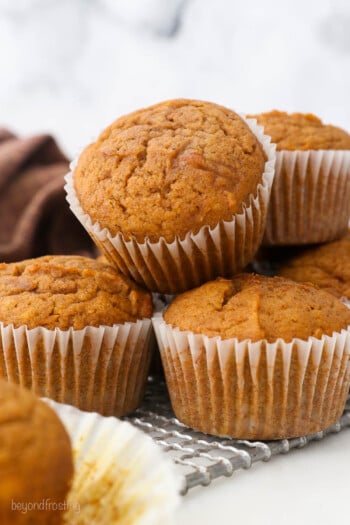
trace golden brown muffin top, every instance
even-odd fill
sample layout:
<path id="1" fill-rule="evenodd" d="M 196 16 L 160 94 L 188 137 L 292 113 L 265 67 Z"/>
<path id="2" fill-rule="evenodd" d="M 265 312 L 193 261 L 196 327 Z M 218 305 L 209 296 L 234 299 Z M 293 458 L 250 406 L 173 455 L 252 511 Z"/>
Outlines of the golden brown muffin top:
<path id="1" fill-rule="evenodd" d="M 312 114 L 293 113 L 289 114 L 281 111 L 273 110 L 273 111 L 251 116 L 257 119 L 258 123 L 264 126 L 264 132 L 271 136 L 272 142 L 277 145 L 277 150 L 309 150 L 330 149 L 345 150 L 350 149 L 350 135 L 343 129 L 330 125 L 323 124 L 319 118 Z"/>
<path id="2" fill-rule="evenodd" d="M 71 444 L 66 430 L 54 411 L 30 392 L 14 384 L 1 380 L 0 385 L 0 514 L 4 519 L 4 523 L 24 523 L 23 516 L 20 511 L 11 510 L 11 501 L 21 502 L 40 503 L 44 498 L 52 502 L 63 503 L 70 487 L 73 474 L 73 464 Z M 26 523 L 55 524 L 61 523 L 61 513 L 40 509 L 35 520 L 33 514 L 28 513 Z"/>
<path id="3" fill-rule="evenodd" d="M 41 326 L 51 329 L 58 328 L 65 330 L 71 327 L 81 329 L 87 326 L 112 325 L 116 323 L 132 322 L 152 315 L 153 309 L 151 295 L 114 269 L 111 265 L 102 263 L 86 257 L 74 256 L 46 256 L 8 264 L 0 263 L 0 321 L 6 324 L 14 324 L 14 326 L 27 325 L 29 329 Z"/>
<path id="4" fill-rule="evenodd" d="M 164 315 L 165 321 L 174 327 L 206 335 L 210 337 L 219 336 L 223 339 L 234 338 L 241 340 L 250 339 L 255 342 L 264 339 L 272 343 L 279 337 L 288 342 L 295 338 L 306 340 L 311 336 L 319 338 L 324 334 L 330 335 L 334 332 L 339 332 L 350 324 L 350 310 L 338 300 L 326 292 L 317 289 L 311 285 L 296 283 L 280 277 L 268 277 L 251 274 L 240 274 L 229 280 L 221 278 L 179 295 L 168 308 Z"/>
<path id="5" fill-rule="evenodd" d="M 298 282 L 310 282 L 325 290 L 338 298 L 343 297 L 350 299 L 350 236 L 336 241 L 309 249 L 304 253 L 290 259 L 280 267 L 278 274 Z"/>
<path id="6" fill-rule="evenodd" d="M 74 173 L 75 189 L 82 208 L 93 220 L 109 230 L 114 235 L 121 231 L 127 239 L 134 236 L 140 243 L 147 237 L 156 242 L 162 235 L 168 241 L 172 241 L 176 235 L 183 238 L 188 231 L 196 232 L 204 225 L 214 226 L 221 220 L 230 220 L 233 214 L 241 212 L 243 203 L 248 201 L 249 196 L 256 193 L 257 186 L 262 178 L 266 157 L 261 145 L 242 118 L 232 111 L 216 104 L 193 100 L 179 99 L 164 102 L 119 118 L 101 134 L 97 141 L 89 145 L 81 155 Z"/>

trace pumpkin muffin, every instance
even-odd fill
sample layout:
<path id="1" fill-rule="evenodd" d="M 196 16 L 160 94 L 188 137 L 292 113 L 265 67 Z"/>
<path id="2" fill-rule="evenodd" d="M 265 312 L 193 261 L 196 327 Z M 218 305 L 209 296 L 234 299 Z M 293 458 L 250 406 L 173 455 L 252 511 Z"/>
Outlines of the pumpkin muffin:
<path id="1" fill-rule="evenodd" d="M 136 408 L 142 398 L 150 360 L 152 296 L 109 265 L 85 257 L 75 256 L 45 256 L 40 258 L 0 265 L 0 375 L 30 388 L 39 395 L 50 397 L 58 401 L 75 405 L 83 410 L 95 410 L 105 414 L 121 415 Z"/>
<path id="2" fill-rule="evenodd" d="M 289 114 L 278 110 L 254 116 L 277 146 L 276 161 L 276 174 L 272 190 L 264 241 L 265 245 L 288 245 L 309 244 L 332 241 L 338 239 L 346 232 L 350 214 L 350 135 L 345 131 L 337 127 L 325 124 L 314 115 L 297 113 Z"/>
<path id="3" fill-rule="evenodd" d="M 63 523 L 63 512 L 66 508 L 66 497 L 71 485 L 73 474 L 73 463 L 71 446 L 68 434 L 54 411 L 28 391 L 5 381 L 0 381 L 0 521 L 2 525 L 22 525 L 34 523 L 38 525 L 57 525 Z"/>
<path id="4" fill-rule="evenodd" d="M 53 330 L 57 328 L 64 330 L 71 328 L 79 330 L 87 326 L 113 325 L 128 322 L 134 322 L 145 317 L 151 317 L 153 310 L 151 295 L 116 270 L 110 264 L 79 256 L 54 256 L 50 255 L 8 264 L 4 263 L 0 264 L 0 320 L 5 324 L 13 324 L 15 328 L 24 324 L 30 329 L 40 326 Z"/>
<path id="5" fill-rule="evenodd" d="M 309 249 L 303 253 L 291 258 L 281 266 L 278 272 L 280 275 L 298 282 L 308 282 L 313 284 L 339 298 L 345 298 L 350 300 L 350 235 L 343 239 Z"/>
<path id="6" fill-rule="evenodd" d="M 220 274 L 229 274 L 248 263 L 261 240 L 270 186 L 272 182 L 274 153 L 268 142 L 254 124 L 249 124 L 234 112 L 216 104 L 193 100 L 178 99 L 165 102 L 135 112 L 118 119 L 104 131 L 96 141 L 85 148 L 77 161 L 68 191 L 68 199 L 72 208 L 106 255 L 124 272 L 153 291 L 165 293 L 176 293 Z M 239 240 L 236 247 L 234 235 L 224 223 L 231 224 L 236 216 L 240 218 L 236 236 Z M 254 220 L 245 221 L 249 208 Z"/>
<path id="7" fill-rule="evenodd" d="M 278 151 L 287 150 L 291 151 L 300 150 L 319 150 L 323 149 L 328 150 L 350 150 L 350 135 L 343 129 L 330 125 L 324 124 L 319 118 L 312 114 L 293 113 L 289 114 L 285 112 L 273 110 L 273 111 L 254 116 L 264 128 L 266 133 L 271 136 L 272 141 L 275 143 Z"/>
<path id="8" fill-rule="evenodd" d="M 164 319 L 153 318 L 172 404 L 176 415 L 182 422 L 195 429 L 211 434 L 246 439 L 273 439 L 290 438 L 323 430 L 334 423 L 343 411 L 349 386 L 350 312 L 341 302 L 329 294 L 310 285 L 297 283 L 280 277 L 273 278 L 251 274 L 240 274 L 229 280 L 220 278 L 178 296 L 164 313 Z"/>

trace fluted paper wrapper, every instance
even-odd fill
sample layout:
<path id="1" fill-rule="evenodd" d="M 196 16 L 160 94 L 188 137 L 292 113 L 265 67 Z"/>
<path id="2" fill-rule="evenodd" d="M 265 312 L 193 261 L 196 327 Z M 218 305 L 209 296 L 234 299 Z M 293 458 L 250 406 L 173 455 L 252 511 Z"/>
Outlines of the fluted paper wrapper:
<path id="1" fill-rule="evenodd" d="M 276 151 L 276 171 L 272 189 L 264 239 L 264 245 L 285 245 L 319 243 L 335 240 L 343 235 L 347 231 L 350 214 L 350 150 L 327 150 L 287 151 Z"/>
<path id="2" fill-rule="evenodd" d="M 253 342 L 246 340 L 212 338 L 175 329 L 165 323 L 160 315 L 153 320 L 173 409 L 178 419 L 190 427 L 205 433 L 243 439 L 257 439 L 264 440 L 290 438 L 318 432 L 334 424 L 343 412 L 350 383 L 350 331 L 346 330 L 320 339 L 311 337 L 306 341 L 295 339 L 288 343 L 279 338 L 274 344 L 266 341 Z"/>
<path id="3" fill-rule="evenodd" d="M 174 512 L 179 502 L 180 480 L 175 474 L 173 465 L 150 438 L 128 423 L 111 417 L 105 418 L 97 414 L 82 412 L 73 407 L 56 403 L 50 400 L 44 400 L 53 408 L 64 424 L 71 438 L 75 464 L 75 473 L 72 486 L 68 498 L 64 523 L 68 525 L 88 525 L 92 524 L 107 525 L 170 525 L 174 523 Z"/>
<path id="4" fill-rule="evenodd" d="M 244 268 L 252 259 L 261 243 L 266 223 L 267 209 L 274 175 L 275 153 L 275 145 L 270 143 L 271 138 L 263 134 L 263 128 L 257 125 L 255 119 L 245 119 L 248 125 L 262 145 L 267 157 L 261 183 L 257 187 L 256 194 L 250 196 L 249 201 L 243 205 L 242 213 L 234 215 L 230 221 L 221 221 L 213 228 L 204 225 L 197 233 L 189 232 L 184 239 L 177 238 L 169 243 L 162 237 L 156 243 L 146 239 L 142 244 L 135 239 L 125 240 L 121 232 L 114 237 L 106 228 L 102 229 L 98 223 L 93 223 L 91 218 L 82 210 L 74 188 L 73 177 L 75 162 L 71 166 L 72 171 L 67 175 L 65 188 L 70 208 L 105 255 L 112 262 L 125 274 L 152 291 L 169 294 L 178 293 L 197 286 L 218 276 L 230 276 Z"/>
<path id="5" fill-rule="evenodd" d="M 105 415 L 124 415 L 134 410 L 142 400 L 144 393 L 151 355 L 152 335 L 152 324 L 150 318 L 135 322 L 111 326 L 87 327 L 81 330 L 51 330 L 41 327 L 29 330 L 26 326 L 15 328 L 11 325 L 0 324 L 0 376 L 30 389 L 37 395 L 48 397 L 57 401 L 73 405 L 83 410 L 100 412 Z"/>

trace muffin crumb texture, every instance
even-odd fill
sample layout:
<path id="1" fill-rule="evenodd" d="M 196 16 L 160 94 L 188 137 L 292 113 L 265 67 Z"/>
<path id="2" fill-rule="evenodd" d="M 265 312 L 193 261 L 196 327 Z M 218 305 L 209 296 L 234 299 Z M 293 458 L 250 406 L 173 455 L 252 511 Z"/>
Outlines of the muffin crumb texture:
<path id="1" fill-rule="evenodd" d="M 0 263 L 0 321 L 5 324 L 12 324 L 16 327 L 26 324 L 29 329 L 41 326 L 50 329 L 58 328 L 65 330 L 70 328 L 79 329 L 89 326 L 112 325 L 116 323 L 132 322 L 152 315 L 152 302 L 151 295 L 139 287 L 111 266 L 85 257 L 75 256 L 46 256 L 9 264 Z"/>
<path id="2" fill-rule="evenodd" d="M 304 253 L 293 257 L 281 266 L 278 273 L 280 275 L 298 282 L 308 282 L 314 284 L 339 298 L 344 297 L 350 300 L 350 234 L 346 237 L 334 242 L 322 245 L 309 249 Z"/>
<path id="3" fill-rule="evenodd" d="M 350 310 L 330 294 L 311 285 L 298 283 L 279 277 L 272 278 L 250 274 L 240 274 L 230 280 L 219 278 L 177 297 L 164 314 L 165 321 L 174 327 L 206 335 L 210 337 L 219 336 L 223 339 L 236 338 L 240 340 L 250 339 L 253 341 L 266 340 L 271 343 L 280 338 L 288 342 L 295 338 L 306 340 L 311 336 L 318 338 L 325 334 L 330 336 L 334 332 L 339 332 L 350 324 Z"/>
<path id="4" fill-rule="evenodd" d="M 176 236 L 182 238 L 190 231 L 195 233 L 204 225 L 213 227 L 221 220 L 230 220 L 234 214 L 242 212 L 242 203 L 248 203 L 250 195 L 256 195 L 257 185 L 261 182 L 266 159 L 262 146 L 242 118 L 232 111 L 212 103 L 180 99 L 164 102 L 135 112 L 118 119 L 101 134 L 97 141 L 88 146 L 81 155 L 74 173 L 75 190 L 83 210 L 103 228 L 107 228 L 113 236 L 121 231 L 126 239 L 134 237 L 141 243 L 146 238 L 156 242 L 162 236 L 170 243 Z"/>
<path id="5" fill-rule="evenodd" d="M 284 112 L 274 110 L 274 111 L 251 116 L 257 119 L 258 123 L 264 126 L 264 132 L 271 136 L 272 142 L 277 145 L 277 150 L 312 150 L 327 149 L 346 150 L 350 149 L 350 135 L 343 129 L 330 125 L 324 124 L 319 118 L 312 114 L 293 113 L 291 114 Z"/>

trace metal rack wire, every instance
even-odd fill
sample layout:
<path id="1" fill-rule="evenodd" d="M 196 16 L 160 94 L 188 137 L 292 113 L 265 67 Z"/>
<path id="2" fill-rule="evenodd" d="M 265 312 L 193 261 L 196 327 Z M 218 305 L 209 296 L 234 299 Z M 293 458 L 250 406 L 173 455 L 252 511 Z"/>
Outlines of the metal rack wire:
<path id="1" fill-rule="evenodd" d="M 163 382 L 150 381 L 143 405 L 133 414 L 126 419 L 149 435 L 171 456 L 182 479 L 182 495 L 186 494 L 188 490 L 196 486 L 207 486 L 215 479 L 223 476 L 230 477 L 236 470 L 249 468 L 258 461 L 268 461 L 275 455 L 288 453 L 292 449 L 305 447 L 310 442 L 322 439 L 330 433 L 336 433 L 347 427 L 350 427 L 350 396 L 344 412 L 341 418 L 335 425 L 324 431 L 304 437 L 266 442 L 258 442 L 220 438 L 193 431 L 178 421 L 173 414 L 165 386 Z"/>

